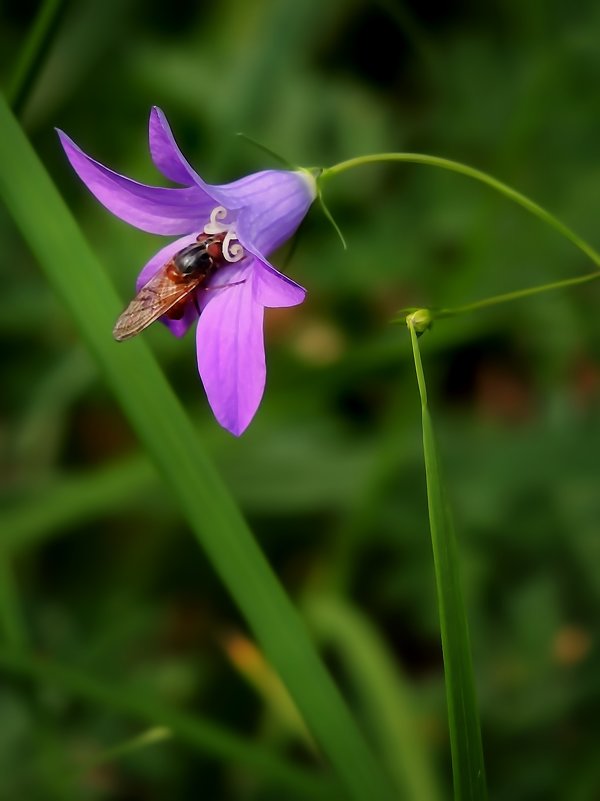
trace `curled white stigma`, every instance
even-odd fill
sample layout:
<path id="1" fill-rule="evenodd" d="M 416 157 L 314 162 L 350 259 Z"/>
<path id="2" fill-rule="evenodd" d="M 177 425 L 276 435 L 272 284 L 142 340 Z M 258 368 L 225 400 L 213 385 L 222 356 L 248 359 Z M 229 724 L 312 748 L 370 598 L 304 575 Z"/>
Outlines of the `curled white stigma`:
<path id="1" fill-rule="evenodd" d="M 227 210 L 222 206 L 217 206 L 212 211 L 210 215 L 210 222 L 204 226 L 204 233 L 209 234 L 217 234 L 226 232 L 231 229 L 231 224 L 227 224 L 222 222 L 227 216 Z"/>
<path id="2" fill-rule="evenodd" d="M 228 213 L 226 209 L 222 206 L 217 206 L 212 211 L 210 215 L 210 220 L 204 227 L 203 232 L 210 235 L 224 233 L 226 234 L 222 247 L 223 256 L 226 261 L 233 263 L 240 261 L 245 255 L 242 245 L 239 243 L 235 229 L 235 223 L 225 223 L 224 221 Z"/>

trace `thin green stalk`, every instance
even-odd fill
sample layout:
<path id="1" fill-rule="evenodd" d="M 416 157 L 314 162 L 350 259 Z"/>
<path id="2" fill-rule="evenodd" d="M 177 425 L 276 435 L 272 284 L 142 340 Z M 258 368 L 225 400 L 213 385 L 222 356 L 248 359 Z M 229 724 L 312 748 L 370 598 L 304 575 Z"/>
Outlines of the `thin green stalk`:
<path id="1" fill-rule="evenodd" d="M 231 496 L 224 485 L 189 420 L 142 338 L 118 345 L 112 340 L 111 331 L 122 304 L 55 188 L 4 101 L 0 99 L 0 194 L 49 280 L 70 311 L 82 338 L 90 348 L 130 423 L 172 491 L 201 546 L 249 624 L 266 656 L 286 685 L 313 735 L 333 764 L 350 798 L 388 801 L 393 797 L 387 777 L 378 765 L 308 635 L 306 627 L 262 553 Z"/>
<path id="2" fill-rule="evenodd" d="M 318 180 L 319 183 L 356 167 L 370 164 L 390 162 L 415 163 L 439 168 L 464 175 L 485 184 L 519 205 L 549 225 L 570 241 L 600 268 L 600 254 L 589 244 L 556 217 L 541 206 L 521 193 L 486 173 L 459 162 L 425 154 L 413 153 L 392 153 L 394 152 L 369 155 L 353 158 L 323 170 Z"/>
<path id="3" fill-rule="evenodd" d="M 600 271 L 599 271 L 572 278 L 558 281 L 501 294 L 468 304 L 436 310 L 431 310 L 432 317 L 436 319 L 455 316 L 476 311 L 496 305 L 521 299 L 543 293 L 562 289 L 586 283 L 600 278 Z"/>
<path id="4" fill-rule="evenodd" d="M 329 799 L 339 797 L 335 788 L 327 778 L 314 775 L 297 767 L 280 757 L 244 739 L 211 721 L 190 715 L 138 691 L 135 687 L 109 684 L 85 672 L 48 660 L 35 658 L 25 654 L 14 655 L 0 648 L 0 668 L 4 671 L 31 678 L 42 686 L 54 685 L 103 708 L 110 708 L 154 726 L 166 727 L 175 737 L 201 752 L 210 754 L 229 763 L 244 765 L 285 789 L 304 789 L 308 798 Z"/>
<path id="5" fill-rule="evenodd" d="M 407 322 L 410 333 L 418 386 L 421 399 L 424 455 L 430 526 L 436 581 L 444 665 L 455 797 L 455 801 L 484 801 L 487 797 L 482 744 L 466 612 L 461 586 L 459 556 L 449 508 L 446 497 L 428 405 L 426 384 L 421 359 L 415 322 L 410 315 Z"/>
<path id="6" fill-rule="evenodd" d="M 347 251 L 347 243 L 342 231 L 332 214 L 325 202 L 321 189 L 318 189 L 318 201 L 325 216 L 334 229 L 341 242 L 343 249 Z"/>
<path id="7" fill-rule="evenodd" d="M 414 317 L 413 321 L 419 333 L 427 329 L 433 320 L 448 318 L 477 311 L 497 305 L 533 296 L 590 282 L 600 278 L 600 270 L 572 278 L 500 294 L 471 303 L 454 307 L 424 309 L 406 308 L 399 311 L 397 315 L 393 318 L 392 322 L 406 324 L 407 315 L 416 315 L 421 316 L 425 315 L 426 319 L 418 320 Z"/>
<path id="8" fill-rule="evenodd" d="M 299 169 L 285 158 L 267 146 L 242 131 L 238 131 L 236 136 L 245 141 L 280 164 L 281 164 L 284 169 L 293 171 Z"/>
<path id="9" fill-rule="evenodd" d="M 65 6 L 65 0 L 44 0 L 30 30 L 15 67 L 7 94 L 8 100 L 16 115 L 20 115 L 27 101 L 40 67 L 52 41 L 54 33 L 59 23 L 61 14 Z"/>
<path id="10" fill-rule="evenodd" d="M 96 766 L 112 762 L 125 756 L 133 754 L 170 739 L 173 735 L 172 730 L 164 726 L 155 726 L 146 730 L 135 736 L 86 758 L 78 768 L 76 774 L 87 771 Z"/>

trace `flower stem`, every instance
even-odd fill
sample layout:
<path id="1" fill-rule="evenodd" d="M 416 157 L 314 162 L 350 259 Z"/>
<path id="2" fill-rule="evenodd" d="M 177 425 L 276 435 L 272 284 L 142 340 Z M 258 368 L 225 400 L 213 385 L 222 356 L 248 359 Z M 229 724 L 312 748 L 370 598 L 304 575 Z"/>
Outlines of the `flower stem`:
<path id="1" fill-rule="evenodd" d="M 421 399 L 423 443 L 431 537 L 437 590 L 447 700 L 455 801 L 484 801 L 487 797 L 482 744 L 466 611 L 461 587 L 459 557 L 455 536 L 441 472 L 427 398 L 427 392 L 418 341 L 418 331 L 412 314 L 405 319 L 410 333 L 417 381 Z"/>
<path id="2" fill-rule="evenodd" d="M 476 311 L 493 306 L 540 294 L 586 283 L 600 278 L 600 270 L 576 277 L 548 283 L 493 296 L 468 304 L 452 307 L 436 309 L 427 309 L 428 324 L 420 329 L 425 330 L 433 320 L 452 317 Z M 405 324 L 407 312 L 418 311 L 411 309 L 400 310 L 391 322 Z M 419 309 L 418 314 L 424 314 L 425 310 Z M 416 324 L 417 320 L 412 321 Z"/>
<path id="3" fill-rule="evenodd" d="M 65 6 L 65 0 L 44 0 L 29 32 L 16 64 L 7 94 L 9 102 L 16 115 L 20 115 L 26 103 L 40 67 L 52 41 L 53 36 Z"/>
<path id="4" fill-rule="evenodd" d="M 420 164 L 439 168 L 464 175 L 485 184 L 519 205 L 541 220 L 549 225 L 571 242 L 600 268 L 600 254 L 588 243 L 551 213 L 523 194 L 486 173 L 459 162 L 426 154 L 412 153 L 396 153 L 392 152 L 362 156 L 341 162 L 331 167 L 324 169 L 319 178 L 320 183 L 325 180 L 354 168 L 370 164 L 389 162 L 396 162 Z"/>
<path id="5" fill-rule="evenodd" d="M 536 286 L 497 295 L 468 304 L 431 311 L 432 317 L 437 319 L 450 317 L 465 313 L 468 313 L 503 303 L 509 302 L 542 293 L 570 287 L 589 282 L 600 278 L 600 270 L 584 275 Z"/>

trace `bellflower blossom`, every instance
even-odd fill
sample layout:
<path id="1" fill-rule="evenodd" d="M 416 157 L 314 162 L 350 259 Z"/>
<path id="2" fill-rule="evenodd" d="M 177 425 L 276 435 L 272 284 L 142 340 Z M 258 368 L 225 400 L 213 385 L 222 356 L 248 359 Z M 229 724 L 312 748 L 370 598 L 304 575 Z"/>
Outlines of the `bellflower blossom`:
<path id="1" fill-rule="evenodd" d="M 144 185 L 111 170 L 89 157 L 63 131 L 58 131 L 63 148 L 74 170 L 94 196 L 117 217 L 149 233 L 180 236 L 160 250 L 142 269 L 137 279 L 138 291 L 182 249 L 195 242 L 199 234 L 224 234 L 223 255 L 226 262 L 218 271 L 212 283 L 218 288 L 198 288 L 186 306 L 181 319 L 161 318 L 175 336 L 182 336 L 197 319 L 197 352 L 198 368 L 210 404 L 219 423 L 235 435 L 240 435 L 252 420 L 263 395 L 266 373 L 263 333 L 264 307 L 286 307 L 300 304 L 305 298 L 305 289 L 276 270 L 267 260 L 268 255 L 293 235 L 316 196 L 316 182 L 308 171 L 265 170 L 224 185 L 208 185 L 192 168 L 179 149 L 163 112 L 154 106 L 149 120 L 149 144 L 153 162 L 163 175 L 184 188 L 167 188 Z"/>

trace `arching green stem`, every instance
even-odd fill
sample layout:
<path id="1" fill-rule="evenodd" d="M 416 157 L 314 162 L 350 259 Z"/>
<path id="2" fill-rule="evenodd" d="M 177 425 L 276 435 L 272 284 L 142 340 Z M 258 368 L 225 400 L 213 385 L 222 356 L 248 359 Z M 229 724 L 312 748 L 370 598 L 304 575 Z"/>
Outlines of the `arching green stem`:
<path id="1" fill-rule="evenodd" d="M 370 164 L 390 162 L 395 162 L 421 164 L 434 167 L 461 174 L 485 184 L 522 207 L 541 220 L 549 225 L 571 242 L 600 268 L 600 254 L 589 244 L 556 217 L 541 206 L 523 194 L 486 173 L 459 162 L 426 154 L 412 153 L 396 153 L 392 152 L 362 156 L 344 161 L 323 170 L 318 180 L 320 186 L 326 180 L 354 168 Z"/>
<path id="2" fill-rule="evenodd" d="M 584 275 L 527 288 L 490 297 L 472 303 L 454 307 L 444 308 L 431 312 L 433 318 L 445 318 L 475 311 L 503 303 L 517 300 L 546 292 L 567 288 L 592 281 L 600 278 L 600 270 Z"/>

